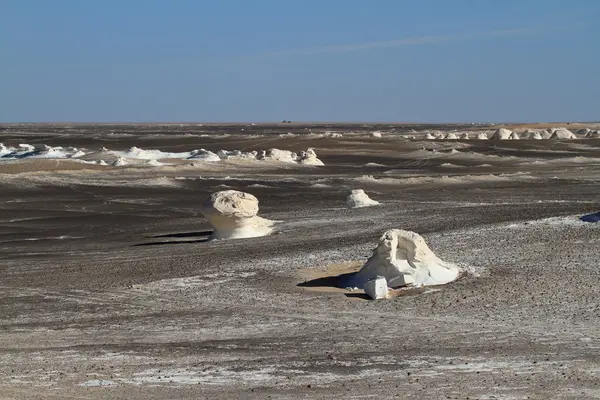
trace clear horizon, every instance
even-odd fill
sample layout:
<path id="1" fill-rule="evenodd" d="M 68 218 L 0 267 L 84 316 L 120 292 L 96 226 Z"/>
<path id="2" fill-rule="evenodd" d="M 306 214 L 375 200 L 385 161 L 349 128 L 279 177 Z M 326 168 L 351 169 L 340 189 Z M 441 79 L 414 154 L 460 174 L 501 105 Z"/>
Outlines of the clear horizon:
<path id="1" fill-rule="evenodd" d="M 490 2 L 427 0 L 420 1 L 312 0 L 282 2 L 277 0 L 168 1 L 164 0 L 97 1 L 83 2 L 72 0 L 11 0 L 0 3 L 0 12 L 4 17 L 0 35 L 11 40 L 2 43 L 4 57 L 0 65 L 0 123 L 212 123 L 275 123 L 285 120 L 300 123 L 505 123 L 595 122 L 600 119 L 597 96 L 600 86 L 597 69 L 600 59 L 600 35 L 595 34 L 595 25 L 600 15 L 600 3 L 592 0 L 541 0 Z"/>

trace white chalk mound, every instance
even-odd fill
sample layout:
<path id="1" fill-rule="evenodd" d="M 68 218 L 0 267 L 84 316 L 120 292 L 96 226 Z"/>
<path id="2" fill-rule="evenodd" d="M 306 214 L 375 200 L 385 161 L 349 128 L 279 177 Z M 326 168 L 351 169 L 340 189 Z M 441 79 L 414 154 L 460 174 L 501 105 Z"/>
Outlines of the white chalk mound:
<path id="1" fill-rule="evenodd" d="M 377 201 L 373 200 L 361 189 L 353 189 L 347 199 L 347 203 L 349 208 L 358 208 L 378 205 L 381 204 Z"/>
<path id="2" fill-rule="evenodd" d="M 234 190 L 226 190 L 214 193 L 205 201 L 201 209 L 201 213 L 205 216 L 214 229 L 210 239 L 235 239 L 265 236 L 273 232 L 273 226 L 276 222 L 257 216 L 259 208 L 257 198 L 251 194 Z"/>
<path id="3" fill-rule="evenodd" d="M 488 137 L 486 133 L 482 132 L 481 132 L 477 134 L 477 139 L 480 140 L 488 140 Z"/>
<path id="4" fill-rule="evenodd" d="M 378 245 L 373 254 L 356 275 L 355 286 L 364 287 L 367 281 L 380 276 L 385 277 L 389 287 L 399 287 L 411 284 L 417 287 L 444 284 L 454 281 L 459 277 L 461 270 L 456 265 L 441 260 L 430 250 L 425 241 L 419 234 L 405 230 L 393 229 L 384 233 L 381 237 Z"/>
<path id="5" fill-rule="evenodd" d="M 498 140 L 509 140 L 513 138 L 511 136 L 514 132 L 510 130 L 505 128 L 499 128 L 493 135 L 491 139 Z"/>
<path id="6" fill-rule="evenodd" d="M 306 165 L 310 165 L 323 166 L 324 164 L 317 156 L 317 155 L 314 150 L 315 149 L 310 148 L 305 152 L 301 152 L 298 157 L 298 162 L 301 164 Z"/>

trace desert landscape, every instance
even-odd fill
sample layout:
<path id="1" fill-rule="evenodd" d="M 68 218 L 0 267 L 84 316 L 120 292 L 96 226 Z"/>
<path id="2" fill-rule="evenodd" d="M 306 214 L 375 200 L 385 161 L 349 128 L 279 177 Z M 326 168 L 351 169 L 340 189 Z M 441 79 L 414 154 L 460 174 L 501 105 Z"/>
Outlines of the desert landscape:
<path id="1" fill-rule="evenodd" d="M 314 124 L 293 122 L 276 124 L 2 124 L 0 128 L 0 393 L 1 399 L 355 399 L 378 398 L 429 399 L 600 399 L 600 223 L 581 221 L 582 216 L 600 212 L 600 123 L 504 124 Z M 431 252 L 422 257 L 423 272 L 388 290 L 385 299 L 375 300 L 360 286 L 383 270 L 378 263 L 364 280 L 343 280 L 360 270 L 385 240 L 406 240 L 425 241 Z M 232 196 L 249 204 L 240 211 Z M 381 260 L 401 268 L 382 251 Z"/>

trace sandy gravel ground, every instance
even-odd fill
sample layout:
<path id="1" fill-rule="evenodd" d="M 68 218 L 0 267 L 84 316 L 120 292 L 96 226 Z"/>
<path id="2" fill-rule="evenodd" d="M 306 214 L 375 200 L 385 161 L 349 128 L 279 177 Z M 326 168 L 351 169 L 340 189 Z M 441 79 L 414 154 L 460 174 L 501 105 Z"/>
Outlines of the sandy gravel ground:
<path id="1" fill-rule="evenodd" d="M 283 148 L 297 151 L 313 146 L 326 167 L 288 166 L 265 163 L 230 162 L 209 166 L 176 166 L 151 168 L 85 167 L 72 161 L 36 160 L 0 162 L 0 399 L 357 399 L 378 398 L 433 399 L 600 399 L 600 225 L 579 222 L 578 215 L 600 211 L 598 185 L 600 178 L 600 140 L 548 141 L 411 141 L 400 137 L 412 128 L 384 127 L 383 139 L 348 135 L 342 138 L 310 137 L 306 130 L 369 131 L 370 127 L 245 126 L 202 127 L 202 134 L 188 127 L 61 127 L 37 126 L 5 128 L 2 139 L 5 144 L 30 143 L 97 148 L 125 149 L 132 145 L 163 150 Z M 460 264 L 468 273 L 452 285 L 401 295 L 389 301 L 367 301 L 357 292 L 303 287 L 302 282 L 357 267 L 368 258 L 380 234 L 391 227 L 420 232 L 438 257 Z M 205 242 L 211 229 L 197 210 L 208 193 L 226 188 L 247 191 L 259 197 L 263 217 L 281 221 L 277 235 L 243 240 Z M 362 188 L 382 206 L 348 210 L 344 199 L 352 188 Z M 277 136 L 289 132 L 299 136 Z"/>

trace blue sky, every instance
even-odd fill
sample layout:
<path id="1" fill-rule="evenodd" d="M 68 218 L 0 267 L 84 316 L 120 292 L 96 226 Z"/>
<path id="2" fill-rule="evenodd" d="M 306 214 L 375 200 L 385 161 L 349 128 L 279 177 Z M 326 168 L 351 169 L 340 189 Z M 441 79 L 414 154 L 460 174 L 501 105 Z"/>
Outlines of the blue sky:
<path id="1" fill-rule="evenodd" d="M 600 0 L 184 0 L 0 0 L 0 122 L 79 121 L 283 121 L 389 121 L 412 122 L 600 120 Z"/>

